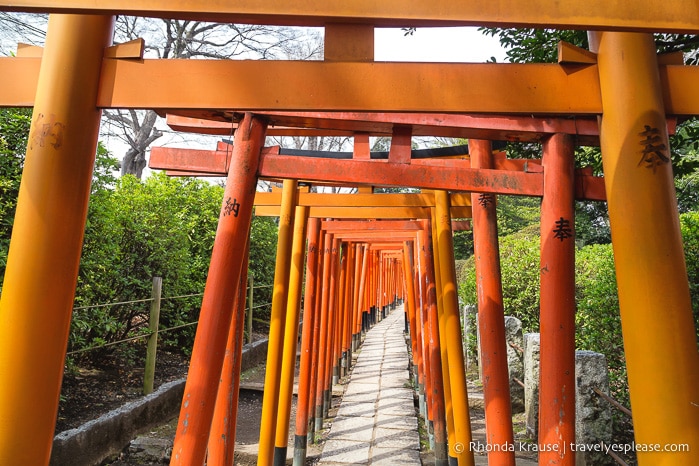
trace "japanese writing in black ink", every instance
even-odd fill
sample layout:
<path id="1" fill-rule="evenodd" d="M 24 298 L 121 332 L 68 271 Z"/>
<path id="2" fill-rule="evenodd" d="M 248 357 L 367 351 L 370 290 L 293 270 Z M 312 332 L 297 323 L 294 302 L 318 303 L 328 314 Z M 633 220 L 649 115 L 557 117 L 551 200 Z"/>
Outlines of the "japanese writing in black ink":
<path id="1" fill-rule="evenodd" d="M 237 202 L 237 199 L 233 199 L 232 202 L 230 197 L 227 198 L 224 208 L 224 216 L 227 216 L 233 214 L 234 217 L 237 217 L 239 213 L 240 203 Z"/>
<path id="2" fill-rule="evenodd" d="M 493 203 L 494 199 L 492 194 L 491 194 L 484 193 L 479 195 L 478 199 L 478 203 L 485 208 L 486 208 L 491 204 Z"/>
<path id="3" fill-rule="evenodd" d="M 553 230 L 555 239 L 557 238 L 562 241 L 573 236 L 572 229 L 570 225 L 570 221 L 561 217 L 555 222 L 556 226 Z"/>
<path id="4" fill-rule="evenodd" d="M 35 120 L 30 143 L 32 148 L 36 145 L 40 147 L 44 147 L 48 145 L 52 146 L 56 149 L 60 148 L 63 143 L 63 135 L 65 128 L 65 124 L 56 121 L 56 115 L 51 115 L 47 119 L 44 114 L 40 112 Z"/>
<path id="5" fill-rule="evenodd" d="M 639 142 L 643 146 L 641 159 L 637 165 L 645 164 L 645 167 L 652 169 L 654 173 L 657 167 L 670 162 L 670 158 L 666 155 L 667 147 L 664 143 L 659 129 L 644 124 L 644 131 L 638 134 L 644 138 Z"/>

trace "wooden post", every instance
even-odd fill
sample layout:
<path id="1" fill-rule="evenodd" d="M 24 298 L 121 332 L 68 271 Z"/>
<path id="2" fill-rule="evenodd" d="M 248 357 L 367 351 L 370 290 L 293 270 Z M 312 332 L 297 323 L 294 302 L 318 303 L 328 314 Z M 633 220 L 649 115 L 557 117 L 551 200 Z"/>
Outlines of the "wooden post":
<path id="1" fill-rule="evenodd" d="M 481 362 L 486 423 L 486 443 L 493 445 L 514 445 L 506 342 L 504 312 L 499 251 L 495 195 L 484 193 L 472 193 L 474 253 L 478 296 L 478 324 L 481 337 L 479 351 Z M 469 146 L 472 168 L 494 169 L 494 160 L 490 141 L 470 139 Z M 488 451 L 488 460 L 494 464 L 509 466 L 515 466 L 515 452 L 508 449 L 493 449 Z"/>
<path id="2" fill-rule="evenodd" d="M 315 283 L 314 300 L 308 304 L 313 306 L 314 311 L 313 326 L 313 335 L 311 341 L 311 364 L 310 373 L 311 377 L 309 385 L 308 406 L 309 425 L 308 426 L 308 435 L 314 444 L 316 441 L 316 409 L 318 370 L 320 362 L 320 351 L 322 307 L 322 288 L 324 286 L 324 276 L 323 272 L 324 264 L 325 235 L 320 229 L 320 225 L 318 223 L 316 264 L 315 273 Z"/>
<path id="3" fill-rule="evenodd" d="M 114 17 L 105 15 L 51 15 L 49 19 L 45 50 L 41 62 L 29 140 L 18 198 L 0 306 L 0 465 L 31 465 L 48 464 L 52 445 L 72 312 L 98 136 L 101 111 L 96 105 L 104 49 L 111 43 Z"/>
<path id="4" fill-rule="evenodd" d="M 234 147 L 209 269 L 198 325 L 173 448 L 171 464 L 180 466 L 199 465 L 204 463 L 214 411 L 214 405 L 219 384 L 233 311 L 233 307 L 241 277 L 246 245 L 252 218 L 253 198 L 257 182 L 257 169 L 267 123 L 259 117 L 246 113 L 235 134 Z"/>
<path id="5" fill-rule="evenodd" d="M 290 269 L 283 353 L 281 367 L 280 387 L 278 402 L 278 415 L 276 427 L 274 450 L 274 465 L 284 465 L 286 461 L 290 418 L 296 362 L 296 358 L 304 268 L 306 237 L 306 231 L 308 220 L 308 206 L 296 206 L 293 233 L 291 269 Z"/>
<path id="6" fill-rule="evenodd" d="M 273 463 L 275 436 L 277 421 L 284 341 L 291 257 L 295 208 L 298 200 L 298 184 L 296 180 L 284 180 L 283 184 L 274 284 L 265 377 L 265 388 L 263 400 L 259 442 L 258 461 L 258 466 L 268 466 Z"/>
<path id="7" fill-rule="evenodd" d="M 325 371 L 325 365 L 326 357 L 325 353 L 328 349 L 328 308 L 331 260 L 332 234 L 325 233 L 322 264 L 320 317 L 320 331 L 318 343 L 318 358 L 315 389 L 315 426 L 314 431 L 319 433 L 323 426 L 323 409 L 325 392 L 325 382 L 323 378 Z"/>
<path id="8" fill-rule="evenodd" d="M 421 251 L 419 264 L 422 284 L 424 285 L 425 305 L 427 325 L 426 329 L 426 339 L 428 346 L 427 358 L 429 358 L 430 373 L 425 375 L 430 378 L 430 410 L 434 436 L 435 466 L 445 466 L 449 465 L 448 439 L 446 413 L 446 387 L 449 381 L 444 379 L 441 344 L 440 329 L 437 300 L 437 291 L 433 256 L 429 233 L 425 230 L 421 230 L 419 234 L 420 247 Z"/>
<path id="9" fill-rule="evenodd" d="M 460 466 L 470 466 L 475 465 L 473 451 L 469 448 L 472 438 L 466 378 L 462 347 L 462 335 L 459 317 L 458 301 L 453 250 L 453 235 L 451 227 L 450 200 L 448 192 L 437 189 L 434 193 L 435 199 L 435 219 L 437 235 L 437 241 L 441 283 L 441 290 L 443 297 L 445 340 L 447 345 L 449 372 L 449 376 L 456 442 L 450 446 L 450 452 L 454 452 Z"/>
<path id="10" fill-rule="evenodd" d="M 575 440 L 575 246 L 574 171 L 574 149 L 572 137 L 561 134 L 554 134 L 543 143 L 544 191 L 541 207 L 540 299 L 540 342 L 539 443 L 550 447 L 539 452 L 539 465 L 575 466 L 575 452 L 569 447 Z M 481 341 L 485 335 L 481 332 Z"/>
<path id="11" fill-rule="evenodd" d="M 693 446 L 686 451 L 637 452 L 639 465 L 699 464 L 699 359 L 673 178 L 663 96 L 655 45 L 651 33 L 593 32 L 591 43 L 598 43 L 597 52 L 603 113 L 600 128 L 600 139 L 612 237 L 625 353 L 636 444 L 688 444 Z"/>
<path id="12" fill-rule="evenodd" d="M 161 300 L 162 288 L 162 277 L 153 277 L 149 323 L 149 327 L 150 335 L 147 342 L 147 346 L 146 361 L 144 373 L 144 383 L 143 394 L 147 395 L 153 392 L 157 349 L 158 332 Z"/>
<path id="13" fill-rule="evenodd" d="M 432 208 L 432 221 L 430 222 L 431 238 L 430 236 L 431 253 L 430 258 L 432 269 L 429 273 L 432 275 L 435 286 L 438 330 L 439 343 L 437 347 L 440 352 L 441 362 L 442 388 L 444 396 L 444 406 L 445 412 L 448 452 L 449 454 L 448 458 L 449 464 L 453 466 L 458 464 L 458 459 L 454 450 L 457 442 L 451 391 L 449 356 L 448 351 L 446 324 L 446 320 L 444 315 L 443 294 L 436 290 L 443 290 L 441 274 L 439 250 L 435 208 Z"/>
<path id="14" fill-rule="evenodd" d="M 207 453 L 207 466 L 227 466 L 233 464 L 234 457 L 241 368 L 242 362 L 243 332 L 242 322 L 244 318 L 244 314 L 246 289 L 244 285 L 247 281 L 250 240 L 246 242 L 245 256 L 236 298 L 234 304 L 234 312 L 230 327 L 223 366 L 216 401 Z"/>
<path id="15" fill-rule="evenodd" d="M 249 276 L 248 281 L 248 310 L 246 318 L 247 338 L 247 342 L 248 344 L 253 342 L 252 326 L 253 322 L 253 298 L 254 284 L 254 280 L 253 276 Z"/>
<path id="16" fill-rule="evenodd" d="M 317 320 L 315 302 L 315 295 L 317 291 L 317 265 L 319 258 L 320 219 L 311 217 L 308 222 L 307 230 L 308 246 L 304 303 L 302 339 L 299 375 L 299 385 L 297 401 L 297 411 L 295 429 L 294 454 L 293 466 L 304 466 L 306 461 L 309 420 L 309 411 L 313 404 L 310 400 L 311 386 L 313 382 L 313 377 L 311 372 L 313 339 L 314 335 L 314 324 Z"/>

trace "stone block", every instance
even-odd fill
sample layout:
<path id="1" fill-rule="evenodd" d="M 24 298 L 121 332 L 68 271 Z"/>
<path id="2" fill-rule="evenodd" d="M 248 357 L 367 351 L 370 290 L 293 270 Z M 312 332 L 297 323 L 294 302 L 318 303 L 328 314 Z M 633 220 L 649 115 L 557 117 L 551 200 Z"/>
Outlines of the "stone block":
<path id="1" fill-rule="evenodd" d="M 382 448 L 374 447 L 372 458 L 372 466 L 391 466 L 400 465 L 407 466 L 412 465 L 419 466 L 423 463 L 421 463 L 419 451 L 410 449 L 401 450 L 397 450 L 389 448 Z"/>
<path id="2" fill-rule="evenodd" d="M 322 459 L 319 464 L 323 465 L 336 463 L 341 464 L 347 464 L 360 465 L 369 463 L 370 443 L 345 440 L 328 439 L 324 445 Z"/>
<path id="3" fill-rule="evenodd" d="M 417 430 L 417 421 L 416 417 L 412 416 L 407 417 L 405 416 L 389 414 L 378 413 L 376 419 L 376 426 L 388 429 Z"/>
<path id="4" fill-rule="evenodd" d="M 576 443 L 589 445 L 597 444 L 601 441 L 608 445 L 612 443 L 612 413 L 613 407 L 592 389 L 597 388 L 605 394 L 609 393 L 608 369 L 605 355 L 589 351 L 576 351 L 575 363 L 576 381 Z M 611 458 L 603 452 L 576 452 L 576 466 L 611 465 L 615 464 Z"/>
<path id="5" fill-rule="evenodd" d="M 520 320 L 511 316 L 505 316 L 505 332 L 507 348 L 507 357 L 510 381 L 510 388 L 512 413 L 519 413 L 524 411 L 524 388 L 514 380 L 517 379 L 524 381 L 524 363 L 523 365 L 524 354 L 515 347 L 523 348 L 523 343 L 522 324 Z"/>
<path id="6" fill-rule="evenodd" d="M 353 416 L 349 417 L 341 417 L 337 416 L 332 423 L 332 437 L 335 439 L 340 439 L 364 442 L 371 442 L 373 435 L 373 420 L 369 420 L 364 417 L 357 417 Z"/>
<path id="7" fill-rule="evenodd" d="M 419 450 L 420 448 L 420 441 L 418 432 L 415 430 L 401 430 L 377 427 L 375 433 L 374 448 L 390 448 L 394 450 L 410 449 Z"/>
<path id="8" fill-rule="evenodd" d="M 524 379 L 525 387 L 524 391 L 525 405 L 526 431 L 529 437 L 535 440 L 538 438 L 538 428 L 539 386 L 540 336 L 538 333 L 529 333 L 524 335 Z"/>

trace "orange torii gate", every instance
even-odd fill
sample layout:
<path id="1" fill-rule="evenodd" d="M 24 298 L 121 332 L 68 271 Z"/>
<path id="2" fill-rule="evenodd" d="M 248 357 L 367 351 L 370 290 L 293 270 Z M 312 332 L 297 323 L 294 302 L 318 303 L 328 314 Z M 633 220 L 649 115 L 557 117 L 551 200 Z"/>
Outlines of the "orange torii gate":
<path id="1" fill-rule="evenodd" d="M 433 195 L 415 194 L 375 194 L 371 195 L 363 194 L 352 194 L 348 195 L 338 194 L 316 194 L 300 193 L 307 198 L 303 203 L 312 205 L 322 200 L 327 204 L 330 199 L 335 206 L 329 209 L 327 213 L 318 212 L 313 215 L 330 216 L 333 212 L 337 213 L 342 211 L 336 206 L 341 204 L 350 205 L 354 205 L 361 204 L 361 200 L 368 204 L 375 205 L 396 205 L 398 201 L 402 200 L 404 204 L 419 205 L 428 202 L 435 203 L 429 200 Z M 330 225 L 324 229 L 331 229 L 335 233 L 330 233 L 331 237 L 326 238 L 326 243 L 333 243 L 332 251 L 339 251 L 340 247 L 336 243 L 343 240 L 354 242 L 369 241 L 376 242 L 371 240 L 372 237 L 380 237 L 382 241 L 386 241 L 385 235 L 393 231 L 391 238 L 396 239 L 395 229 L 399 227 L 404 228 L 407 222 L 392 222 L 388 221 L 374 222 L 343 222 L 325 222 L 324 225 Z M 326 406 L 329 400 L 327 399 L 329 387 L 327 377 L 330 364 L 327 360 L 321 364 L 326 375 L 324 383 L 322 378 L 317 382 L 320 384 L 317 388 L 315 416 L 315 428 L 320 429 L 322 422 L 323 412 L 327 410 Z M 288 419 L 286 424 L 281 424 L 278 420 L 276 433 L 275 462 L 280 461 L 285 457 L 286 443 L 286 434 L 288 423 Z M 374 312 L 366 312 L 362 314 L 362 319 L 356 320 L 353 325 L 356 331 L 364 331 L 368 322 L 372 322 L 376 319 Z M 279 198 L 274 199 L 274 193 L 259 193 L 256 197 L 256 204 L 261 203 L 279 203 Z M 364 210 L 362 217 L 371 217 L 382 210 L 381 208 L 373 207 L 364 209 L 355 207 L 354 210 Z M 332 314 L 329 310 L 330 305 L 323 304 L 321 318 L 324 322 L 329 318 L 324 316 Z M 298 438 L 295 447 L 298 451 L 295 454 L 301 454 L 305 449 L 305 443 Z M 413 207 L 411 212 L 406 215 L 410 216 L 418 216 L 426 214 L 418 208 Z M 403 215 L 394 208 L 384 214 L 387 216 L 396 217 Z M 269 440 L 262 440 L 265 436 L 269 438 L 270 432 L 262 432 L 261 437 L 261 444 L 265 443 L 269 443 Z M 337 273 L 327 272 L 327 265 L 323 276 L 336 277 Z M 454 195 L 459 200 L 456 202 L 463 202 L 467 200 L 465 196 Z M 361 224 L 363 228 L 361 232 L 350 232 L 354 229 Z M 287 329 L 293 329 L 295 325 L 293 322 L 287 321 Z M 354 331 L 353 342 L 353 346 L 356 346 L 358 334 Z M 309 258 L 315 253 L 315 248 L 309 247 Z M 297 421 L 297 430 L 305 424 L 301 421 Z M 408 234 L 408 239 L 415 239 L 415 233 Z M 360 285 L 358 293 L 362 296 L 365 292 L 360 291 L 364 287 Z M 307 437 L 304 430 L 299 435 L 304 439 Z M 336 346 L 334 349 L 335 354 L 339 354 L 340 348 Z M 362 270 L 367 270 L 366 260 L 364 260 Z M 459 228 L 463 226 L 463 222 L 454 224 Z M 331 297 L 326 300 L 330 303 L 335 302 Z M 376 283 L 381 283 L 382 281 L 375 277 Z M 382 306 L 372 306 L 372 309 L 378 309 Z M 271 405 L 276 406 L 276 402 L 272 399 Z M 276 343 L 272 341 L 269 346 L 273 347 Z M 372 262 L 370 260 L 370 268 L 375 269 L 375 266 L 371 266 Z M 264 214 L 269 215 L 271 211 L 265 211 Z M 363 277 L 366 276 L 366 272 L 362 271 Z M 368 288 L 376 289 L 376 285 Z M 402 244 L 397 247 L 402 250 Z M 387 246 L 385 244 L 382 247 L 384 250 Z M 277 215 L 279 211 L 271 213 Z M 340 277 L 340 284 L 344 283 Z M 311 301 L 307 296 L 307 303 Z M 467 213 L 470 217 L 470 208 Z M 285 411 L 282 405 L 281 412 Z M 335 259 L 330 263 L 335 264 Z M 311 207 L 311 213 L 315 207 Z M 463 214 L 457 214 L 463 218 Z M 307 273 L 311 273 L 312 267 Z M 329 249 L 325 248 L 326 254 Z M 457 213 L 459 208 L 455 207 Z M 325 277 L 323 281 L 328 281 Z M 342 290 L 338 292 L 342 295 Z M 284 432 L 283 436 L 279 432 Z M 330 290 L 334 289 L 331 285 Z M 374 249 L 373 246 L 368 249 Z M 365 254 L 369 251 L 366 249 Z M 390 279 L 387 283 L 391 283 Z"/>
<path id="2" fill-rule="evenodd" d="M 360 180 L 375 180 L 373 167 L 389 168 L 405 175 L 407 165 L 415 164 L 415 173 L 425 168 L 421 183 L 427 184 L 425 180 L 443 173 L 443 168 L 448 167 L 457 173 L 461 170 L 470 175 L 477 174 L 491 179 L 474 190 L 543 195 L 544 179 L 536 164 L 529 166 L 525 162 L 498 158 L 499 168 L 526 167 L 524 174 L 537 173 L 541 178 L 512 180 L 512 172 L 470 169 L 468 160 L 423 160 L 412 158 L 417 153 L 410 150 L 410 131 L 403 130 L 394 137 L 387 162 L 371 161 L 370 154 L 353 153 L 353 160 L 340 162 L 331 158 L 321 159 L 314 153 L 313 163 L 299 164 L 299 150 L 292 168 L 278 170 L 294 178 L 333 179 L 337 181 L 356 182 Z M 562 451 L 564 442 L 572 442 L 574 438 L 574 397 L 556 395 L 570 390 L 574 385 L 574 302 L 569 300 L 564 312 L 542 297 L 542 324 L 559 330 L 562 335 L 552 335 L 551 341 L 544 338 L 544 353 L 557 356 L 543 359 L 542 372 L 547 389 L 555 394 L 541 401 L 542 425 L 564 425 L 567 431 L 557 442 Z M 487 425 L 490 441 L 497 444 L 512 444 L 514 440 L 510 419 L 508 374 L 506 368 L 503 310 L 499 279 L 499 264 L 491 262 L 494 274 L 484 281 L 486 291 L 493 285 L 498 299 L 480 295 L 481 331 L 491 337 L 484 339 L 481 351 L 485 356 L 487 380 L 484 389 L 487 406 Z M 151 166 L 168 169 L 172 172 L 219 174 L 230 162 L 230 148 L 220 143 L 217 152 L 160 148 L 153 152 Z M 589 177 L 589 182 L 572 182 L 576 178 L 569 176 L 560 182 L 560 187 L 545 197 L 544 211 L 553 217 L 550 223 L 565 222 L 566 239 L 572 237 L 572 206 L 573 186 L 577 186 L 580 198 L 604 197 L 593 186 L 602 179 Z M 465 380 L 453 389 L 461 395 L 452 398 L 448 388 L 459 379 L 448 374 L 464 374 L 463 363 L 456 365 L 450 369 L 443 368 L 447 398 L 458 402 L 446 405 L 460 409 L 456 416 L 447 410 L 449 441 L 450 446 L 470 444 L 470 434 L 457 438 L 454 433 L 470 431 L 467 405 L 458 401 L 466 399 Z M 446 301 L 452 325 L 445 325 L 446 319 L 440 319 L 442 346 L 448 348 L 461 339 L 456 301 L 456 290 L 454 284 L 449 291 L 454 297 Z M 436 258 L 436 277 L 453 275 L 451 230 L 433 230 L 433 236 L 442 238 L 443 247 L 434 247 L 441 257 Z M 574 276 L 574 261 L 569 260 L 562 267 L 563 283 L 543 284 L 542 296 L 548 296 L 568 286 L 566 296 L 573 296 Z M 496 450 L 488 454 L 495 461 L 514 461 L 513 451 Z M 548 263 L 556 259 L 557 250 L 542 249 L 542 267 L 548 270 Z M 565 158 L 572 163 L 572 146 L 566 145 L 563 153 L 546 143 L 555 150 L 549 157 Z M 497 234 L 482 241 L 496 246 L 494 251 L 486 249 L 483 255 L 497 260 Z M 267 149 L 260 158 L 276 163 L 280 149 Z M 491 199 L 488 194 L 474 195 L 473 205 L 480 204 L 486 209 Z M 555 168 L 547 172 L 553 181 L 561 175 L 560 169 Z M 338 163 L 351 166 L 359 162 L 359 166 L 346 174 Z M 324 163 L 326 176 L 318 176 L 314 170 Z M 548 224 L 542 223 L 542 239 L 550 234 Z M 480 224 L 493 231 L 494 219 Z M 272 177 L 276 172 L 265 171 L 264 166 L 259 172 Z M 565 207 L 568 198 L 568 210 L 555 208 L 561 201 Z M 578 181 L 585 178 L 584 172 L 577 171 Z M 571 241 L 566 241 L 566 248 L 572 254 Z M 570 197 L 560 196 L 566 189 L 570 191 Z M 463 421 L 465 425 L 454 424 L 454 418 Z M 454 347 L 450 349 L 452 356 L 458 352 Z M 444 180 L 433 182 L 440 187 Z M 457 458 L 459 452 L 452 451 L 452 456 Z M 392 178 L 389 184 L 400 184 Z M 331 208 L 326 215 L 333 216 Z M 359 156 L 367 161 L 358 161 Z M 432 225 L 443 225 L 438 221 Z"/>
<path id="3" fill-rule="evenodd" d="M 668 153 L 666 114 L 691 115 L 698 113 L 697 68 L 672 65 L 659 67 L 650 31 L 699 32 L 699 11 L 678 1 L 649 0 L 641 6 L 596 0 L 561 4 L 552 0 L 516 3 L 505 11 L 496 3 L 481 0 L 467 3 L 442 0 L 428 5 L 389 1 L 380 5 L 318 0 L 299 6 L 274 0 L 223 5 L 197 0 L 170 2 L 155 0 L 91 2 L 72 0 L 58 4 L 45 0 L 0 1 L 0 10 L 59 12 L 50 18 L 44 57 L 0 59 L 0 104 L 36 106 L 0 305 L 0 372 L 9 383 L 0 383 L 0 462 L 38 464 L 48 462 L 90 182 L 100 107 L 202 109 L 227 117 L 229 109 L 291 111 L 305 110 L 581 114 L 602 114 L 600 134 L 614 248 L 636 440 L 640 444 L 685 443 L 694 447 L 688 452 L 638 452 L 640 464 L 698 463 L 699 365 Z M 326 26 L 326 61 L 310 63 L 124 60 L 108 50 L 113 15 L 125 13 L 217 20 Z M 596 64 L 568 67 L 564 65 L 503 65 L 385 64 L 371 63 L 372 26 L 416 26 L 449 24 L 529 25 L 535 27 L 571 27 L 590 29 Z M 254 175 L 245 176 L 238 167 L 256 173 L 266 122 L 249 113 L 236 135 L 235 161 L 228 177 L 237 187 L 228 189 L 218 232 L 208 290 L 217 279 L 236 284 L 241 274 L 243 235 L 249 225 Z M 206 299 L 201 312 L 215 321 L 206 324 L 195 346 L 210 335 L 217 342 L 216 323 L 227 328 L 236 293 L 231 291 Z M 573 454 L 548 453 L 539 460 L 571 465 Z M 661 287 L 665 293 L 647 292 L 649 282 Z M 287 87 L 277 86 L 291 75 L 295 80 Z M 193 463 L 203 462 L 203 452 L 196 451 Z M 347 76 L 363 76 L 362 82 L 347 82 Z M 643 233 L 643 250 L 639 254 L 638 231 Z M 655 377 L 647 378 L 647 367 L 654 367 Z M 562 223 L 559 236 L 571 233 Z M 188 92 L 194 84 L 203 94 Z M 424 93 L 426 82 L 434 92 Z M 173 462 L 183 461 L 176 451 Z M 352 51 L 345 44 L 361 45 Z"/>

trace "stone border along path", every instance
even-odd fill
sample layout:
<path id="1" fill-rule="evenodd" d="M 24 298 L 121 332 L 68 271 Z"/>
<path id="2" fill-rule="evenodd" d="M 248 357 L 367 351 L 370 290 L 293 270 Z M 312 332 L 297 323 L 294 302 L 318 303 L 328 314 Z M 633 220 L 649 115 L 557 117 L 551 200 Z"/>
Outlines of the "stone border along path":
<path id="1" fill-rule="evenodd" d="M 404 312 L 402 305 L 367 332 L 335 418 L 332 423 L 318 466 L 363 465 L 421 465 L 418 425 L 414 403 L 414 392 L 410 385 L 409 358 L 404 333 Z"/>

